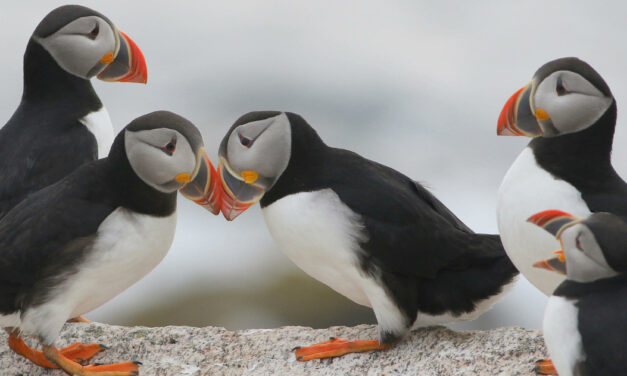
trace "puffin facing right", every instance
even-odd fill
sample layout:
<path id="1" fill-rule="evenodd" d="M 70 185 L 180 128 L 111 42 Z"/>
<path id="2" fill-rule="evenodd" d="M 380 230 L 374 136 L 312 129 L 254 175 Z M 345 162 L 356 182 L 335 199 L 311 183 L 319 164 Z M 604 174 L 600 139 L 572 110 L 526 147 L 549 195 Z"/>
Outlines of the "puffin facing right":
<path id="1" fill-rule="evenodd" d="M 220 160 L 219 171 L 223 188 L 221 210 L 226 218 L 231 220 L 258 201 L 271 234 L 281 250 L 302 270 L 355 302 L 373 308 L 379 327 L 379 340 L 346 341 L 338 339 L 296 350 L 296 356 L 299 361 L 338 356 L 353 352 L 383 349 L 402 339 L 411 328 L 473 319 L 488 310 L 506 292 L 518 273 L 504 251 L 498 235 L 475 234 L 434 196 L 420 184 L 391 168 L 366 159 L 350 151 L 327 146 L 312 127 L 299 115 L 287 112 L 267 111 L 249 113 L 239 118 L 224 137 L 219 150 Z"/>
<path id="2" fill-rule="evenodd" d="M 89 376 L 129 376 L 138 374 L 138 363 L 130 362 L 108 365 L 80 365 L 80 361 L 87 360 L 104 348 L 99 345 L 84 345 L 79 343 L 57 350 L 55 343 L 66 320 L 81 315 L 102 305 L 136 282 L 153 269 L 167 253 L 173 240 L 176 224 L 177 190 L 194 199 L 201 193 L 209 197 L 215 189 L 216 173 L 206 155 L 200 133 L 192 123 L 178 115 L 162 110 L 138 117 L 118 134 L 107 157 L 85 164 L 63 179 L 25 198 L 0 220 L 0 324 L 9 334 L 9 345 L 12 350 L 42 367 L 59 368 L 72 375 Z M 37 336 L 43 351 L 33 350 L 23 342 L 21 335 Z M 215 206 L 212 211 L 217 215 L 220 206 Z"/>
<path id="3" fill-rule="evenodd" d="M 558 257 L 537 262 L 534 266 L 566 274 L 566 280 L 560 284 L 549 299 L 545 313 L 543 327 L 545 341 L 557 373 L 561 376 L 605 375 L 624 375 L 627 369 L 627 358 L 624 353 L 627 342 L 627 224 L 617 216 L 607 213 L 595 213 L 584 219 L 556 210 L 548 210 L 532 216 L 529 221 L 541 227 L 560 241 L 563 247 Z"/>
<path id="4" fill-rule="evenodd" d="M 608 212 L 627 219 L 627 185 L 611 165 L 611 152 L 617 112 L 616 102 L 608 86 L 599 74 L 586 63 L 576 58 L 561 58 L 543 65 L 535 74 L 531 82 L 512 96 L 505 105 L 499 118 L 497 133 L 501 135 L 527 136 L 533 138 L 508 170 L 499 188 L 497 206 L 498 227 L 506 252 L 518 269 L 530 282 L 549 296 L 565 277 L 545 270 L 533 269 L 532 264 L 536 261 L 547 257 L 559 246 L 555 239 L 526 221 L 528 217 L 547 208 L 558 209 L 584 218 L 595 212 Z"/>
<path id="5" fill-rule="evenodd" d="M 86 162 L 107 156 L 114 137 L 114 131 L 108 113 L 90 83 L 91 78 L 96 77 L 105 81 L 146 83 L 147 77 L 146 64 L 142 53 L 132 40 L 118 29 L 107 17 L 91 9 L 76 5 L 66 5 L 52 10 L 37 26 L 28 43 L 24 56 L 23 92 L 20 104 L 12 116 L 0 131 L 0 148 L 2 155 L 0 162 L 0 218 L 30 194 L 58 181 Z"/>

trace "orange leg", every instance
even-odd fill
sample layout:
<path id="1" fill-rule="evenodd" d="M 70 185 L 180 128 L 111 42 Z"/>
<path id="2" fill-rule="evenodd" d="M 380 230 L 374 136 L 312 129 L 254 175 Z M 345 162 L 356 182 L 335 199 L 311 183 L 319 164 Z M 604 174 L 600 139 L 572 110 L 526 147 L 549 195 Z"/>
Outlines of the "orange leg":
<path id="1" fill-rule="evenodd" d="M 79 317 L 75 317 L 68 320 L 67 322 L 74 323 L 91 323 L 91 321 L 81 316 L 77 316 Z"/>
<path id="2" fill-rule="evenodd" d="M 47 360 L 43 353 L 30 347 L 18 336 L 10 332 L 8 342 L 11 349 L 18 354 L 23 356 L 37 365 L 47 368 L 59 368 Z M 78 342 L 60 350 L 60 353 L 64 356 L 75 361 L 87 361 L 95 355 L 106 348 L 102 345 L 94 344 L 90 344 L 86 345 Z"/>
<path id="3" fill-rule="evenodd" d="M 558 375 L 558 374 L 555 368 L 551 359 L 543 359 L 536 362 L 536 367 L 535 365 L 534 370 L 537 374 L 544 375 Z"/>
<path id="4" fill-rule="evenodd" d="M 338 357 L 350 353 L 354 353 L 377 350 L 383 350 L 388 348 L 388 345 L 380 344 L 379 341 L 369 340 L 363 340 L 351 341 L 335 338 L 331 338 L 331 340 L 305 347 L 299 347 L 295 348 L 295 356 L 298 361 L 308 361 L 314 359 L 318 359 Z"/>
<path id="5" fill-rule="evenodd" d="M 93 365 L 83 366 L 65 357 L 55 346 L 47 346 L 43 345 L 43 353 L 49 361 L 57 365 L 67 373 L 70 375 L 85 376 L 135 376 L 139 374 L 139 362 L 128 362 L 105 365 Z"/>

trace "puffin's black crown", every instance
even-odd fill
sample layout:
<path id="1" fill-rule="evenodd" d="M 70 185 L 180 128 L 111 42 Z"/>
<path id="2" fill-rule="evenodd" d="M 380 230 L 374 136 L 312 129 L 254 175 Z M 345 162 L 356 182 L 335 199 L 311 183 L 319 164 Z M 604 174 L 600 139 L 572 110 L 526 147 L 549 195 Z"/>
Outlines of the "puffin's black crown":
<path id="1" fill-rule="evenodd" d="M 33 33 L 33 35 L 40 38 L 44 38 L 54 33 L 72 21 L 79 18 L 89 16 L 97 16 L 105 20 L 112 25 L 111 21 L 106 17 L 100 13 L 84 6 L 76 5 L 65 5 L 55 9 L 46 15 L 38 25 Z"/>

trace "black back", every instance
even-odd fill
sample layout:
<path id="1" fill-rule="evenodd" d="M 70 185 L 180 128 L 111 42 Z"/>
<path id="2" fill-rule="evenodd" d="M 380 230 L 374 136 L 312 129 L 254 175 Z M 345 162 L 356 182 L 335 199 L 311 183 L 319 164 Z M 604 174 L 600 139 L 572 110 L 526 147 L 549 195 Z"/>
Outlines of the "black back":
<path id="1" fill-rule="evenodd" d="M 333 190 L 344 204 L 361 216 L 367 241 L 361 243 L 362 251 L 359 255 L 363 272 L 380 278 L 412 324 L 418 311 L 433 314 L 448 312 L 459 314 L 472 311 L 477 301 L 498 293 L 504 284 L 511 281 L 518 272 L 504 252 L 499 236 L 475 234 L 419 183 L 390 168 L 364 158 L 350 151 L 328 147 L 302 117 L 287 112 L 292 128 L 292 153 L 288 166 L 276 183 L 261 199 L 262 208 L 290 194 L 328 188 Z"/>
<path id="2" fill-rule="evenodd" d="M 627 275 L 622 275 L 589 283 L 581 283 L 570 280 L 566 280 L 555 290 L 554 295 L 576 300 L 578 309 L 578 326 L 586 358 L 584 362 L 575 366 L 584 375 L 617 375 L 624 374 L 627 367 L 627 357 L 625 357 L 625 346 L 627 342 Z"/>
<path id="3" fill-rule="evenodd" d="M 166 216 L 172 214 L 176 208 L 176 192 L 167 194 L 158 191 L 144 183 L 132 170 L 124 149 L 124 130 L 116 138 L 109 157 L 85 164 L 60 181 L 31 195 L 6 214 L 0 221 L 0 314 L 8 314 L 46 301 L 50 289 L 75 272 L 89 251 L 101 222 L 116 209 L 120 207 L 139 213 L 157 216 Z"/>
<path id="4" fill-rule="evenodd" d="M 31 38 L 28 44 L 24 57 L 24 89 L 20 105 L 7 123 L 0 131 L 0 149 L 3 153 L 0 163 L 0 218 L 26 196 L 59 180 L 82 164 L 97 159 L 97 144 L 95 138 L 79 120 L 90 112 L 98 110 L 103 107 L 89 80 L 77 77 L 63 70 L 43 47 Z M 37 29 L 43 28 L 43 21 Z M 76 9 L 88 9 L 82 7 Z"/>

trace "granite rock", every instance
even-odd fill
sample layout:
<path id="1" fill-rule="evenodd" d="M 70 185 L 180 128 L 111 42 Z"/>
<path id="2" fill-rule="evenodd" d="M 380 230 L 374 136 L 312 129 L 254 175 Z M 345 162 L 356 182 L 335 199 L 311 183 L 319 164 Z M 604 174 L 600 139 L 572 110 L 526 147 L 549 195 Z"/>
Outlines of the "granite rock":
<path id="1" fill-rule="evenodd" d="M 401 343 L 386 351 L 346 355 L 341 358 L 303 362 L 296 361 L 291 348 L 327 340 L 333 336 L 348 339 L 376 339 L 376 326 L 362 325 L 354 327 L 332 327 L 328 329 L 314 329 L 303 327 L 289 327 L 232 331 L 216 327 L 129 327 L 113 326 L 97 323 L 72 323 L 66 325 L 58 344 L 59 348 L 79 340 L 85 343 L 101 343 L 111 347 L 95 357 L 93 362 L 106 363 L 133 360 L 141 361 L 140 375 L 149 376 L 185 375 L 189 376 L 210 375 L 445 375 L 532 375 L 533 362 L 547 356 L 541 332 L 512 327 L 502 328 L 486 331 L 453 331 L 444 327 L 433 327 L 416 330 Z M 0 374 L 10 376 L 48 376 L 65 375 L 59 370 L 43 370 L 15 354 L 7 347 L 6 334 L 1 334 L 0 339 Z"/>

